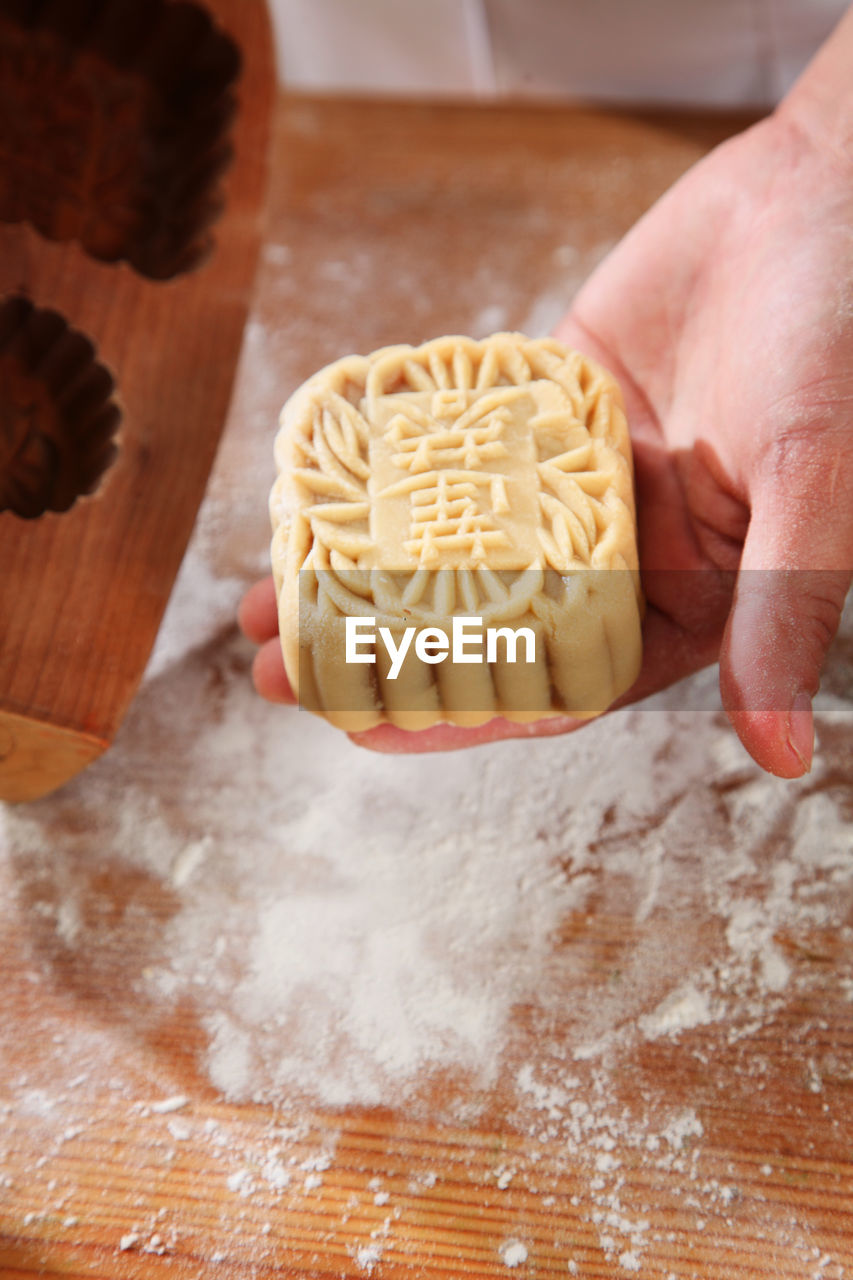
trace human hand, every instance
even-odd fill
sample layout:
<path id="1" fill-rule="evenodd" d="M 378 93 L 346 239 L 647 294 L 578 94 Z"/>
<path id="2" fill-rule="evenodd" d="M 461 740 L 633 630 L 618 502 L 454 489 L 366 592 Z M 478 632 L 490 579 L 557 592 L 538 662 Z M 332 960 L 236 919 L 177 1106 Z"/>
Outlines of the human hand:
<path id="1" fill-rule="evenodd" d="M 643 674 L 629 697 L 663 686 L 719 654 L 722 703 L 747 749 L 764 768 L 783 777 L 798 777 L 810 767 L 813 739 L 811 704 L 853 571 L 853 163 L 827 141 L 809 135 L 791 102 L 771 118 L 720 148 L 688 174 L 632 231 L 585 287 L 558 334 L 567 344 L 581 346 L 616 372 L 625 393 L 636 463 L 641 566 L 649 605 Z"/>
<path id="2" fill-rule="evenodd" d="M 853 163 L 814 127 L 814 118 L 794 94 L 773 117 L 717 149 L 691 171 L 642 219 L 587 282 L 556 335 L 611 368 L 623 387 L 634 449 L 643 583 L 649 607 L 644 628 L 644 663 L 639 679 L 620 704 L 646 696 L 719 658 L 723 703 L 746 748 L 765 769 L 785 777 L 800 776 L 810 765 L 813 740 L 811 701 L 850 581 L 853 564 L 853 210 Z M 385 725 L 354 737 L 365 746 L 400 751 L 445 749 L 511 737 L 563 733 L 583 722 L 558 717 L 523 726 L 497 719 L 475 730 L 443 725 L 414 734 Z M 261 646 L 253 671 L 258 692 L 275 701 L 291 700 L 278 643 L 274 592 L 270 579 L 249 591 L 240 610 L 244 631 Z"/>

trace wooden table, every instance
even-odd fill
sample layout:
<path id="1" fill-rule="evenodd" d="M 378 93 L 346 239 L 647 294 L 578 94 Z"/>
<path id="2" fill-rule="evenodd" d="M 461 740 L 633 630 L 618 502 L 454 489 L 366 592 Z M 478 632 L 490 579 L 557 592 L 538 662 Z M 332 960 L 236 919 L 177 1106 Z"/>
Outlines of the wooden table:
<path id="1" fill-rule="evenodd" d="M 0 1276 L 12 1277 L 471 1277 L 840 1278 L 853 1271 L 853 999 L 850 698 L 853 656 L 849 625 L 835 646 L 818 715 L 820 746 L 813 776 L 797 785 L 763 779 L 739 749 L 716 707 L 713 672 L 651 708 L 612 718 L 562 743 L 508 744 L 467 757 L 401 763 L 364 756 L 317 722 L 262 704 L 249 689 L 250 647 L 234 633 L 233 605 L 262 566 L 276 408 L 301 378 L 341 353 L 448 332 L 548 331 L 597 260 L 676 176 L 742 121 L 538 109 L 427 107 L 286 99 L 278 107 L 270 229 L 236 397 L 202 514 L 148 677 L 113 750 L 55 797 L 0 814 Z M 398 954 L 436 967 L 437 1003 L 421 970 L 400 976 L 401 1019 L 411 1018 L 408 1038 L 389 1046 L 395 1016 L 363 993 L 397 945 L 383 906 L 406 911 L 416 903 Z M 286 990 L 292 971 L 262 971 L 285 956 L 308 987 L 304 1008 Z M 300 1022 L 326 1007 L 332 1013 L 315 1045 Z M 448 871 L 442 900 L 428 858 Z M 350 829 L 353 864 L 332 837 Z"/>

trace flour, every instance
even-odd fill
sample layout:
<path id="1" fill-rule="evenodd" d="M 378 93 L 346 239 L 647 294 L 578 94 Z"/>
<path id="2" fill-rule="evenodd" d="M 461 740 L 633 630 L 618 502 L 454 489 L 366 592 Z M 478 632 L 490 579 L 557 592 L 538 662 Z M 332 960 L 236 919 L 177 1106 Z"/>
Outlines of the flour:
<path id="1" fill-rule="evenodd" d="M 150 1104 L 150 1109 L 154 1114 L 167 1115 L 176 1112 L 188 1106 L 189 1100 L 185 1094 L 178 1094 Z"/>
<path id="2" fill-rule="evenodd" d="M 369 1275 L 373 1272 L 375 1268 L 382 1258 L 382 1247 L 374 1243 L 362 1246 L 357 1249 L 355 1258 L 357 1266 Z"/>
<path id="3" fill-rule="evenodd" d="M 184 892 L 184 904 L 163 938 L 169 966 L 148 971 L 146 981 L 158 997 L 175 1000 L 203 974 L 211 1000 L 194 991 L 209 1037 L 208 1068 L 218 1087 L 230 1097 L 284 1097 L 307 1090 L 327 1105 L 369 1104 L 416 1089 L 424 1074 L 451 1063 L 484 1091 L 495 1082 L 510 1008 L 520 1002 L 550 997 L 540 980 L 551 950 L 550 938 L 567 911 L 582 907 L 592 887 L 580 868 L 566 879 L 551 857 L 531 858 L 529 836 L 539 831 L 538 847 L 547 850 L 568 827 L 568 848 L 577 848 L 593 815 L 609 745 L 598 726 L 587 731 L 585 771 L 571 794 L 559 768 L 540 768 L 554 744 L 514 744 L 480 755 L 389 760 L 356 751 L 324 725 L 297 712 L 282 713 L 283 723 L 272 723 L 264 708 L 251 708 L 256 723 L 243 743 L 230 700 L 246 708 L 245 692 L 235 683 L 225 694 L 223 723 L 210 727 L 203 744 L 205 767 L 214 780 L 206 816 L 218 833 L 217 847 L 206 855 L 212 871 Z M 278 759 L 293 801 L 273 789 L 265 816 L 240 810 L 235 802 L 241 760 L 247 792 L 254 763 L 273 774 Z M 223 828 L 238 818 L 240 860 L 230 865 L 223 851 Z M 162 827 L 155 820 L 155 867 L 167 866 Z M 529 782 L 526 802 L 504 780 L 521 770 Z M 305 803 L 321 771 L 326 777 L 322 806 Z M 621 853 L 615 858 L 617 881 L 629 893 L 626 864 Z M 440 813 L 431 802 L 435 793 L 444 797 Z"/>
<path id="4" fill-rule="evenodd" d="M 79 784 L 36 807 L 3 812 L 7 912 L 25 898 L 34 905 L 45 948 L 95 973 L 99 955 L 148 953 L 129 981 L 125 1008 L 138 1022 L 192 1004 L 202 1036 L 198 1068 L 225 1098 L 280 1108 L 387 1106 L 432 1122 L 475 1125 L 497 1095 L 506 1098 L 506 1123 L 530 1144 L 488 1174 L 497 1195 L 525 1185 L 545 1194 L 537 1152 L 547 1147 L 582 1173 L 576 1211 L 586 1213 L 614 1273 L 640 1272 L 651 1237 L 648 1214 L 624 1180 L 631 1167 L 675 1173 L 705 1221 L 729 1210 L 737 1191 L 706 1168 L 707 1125 L 696 1104 L 646 1075 L 643 1106 L 625 1100 L 621 1081 L 644 1046 L 664 1046 L 672 1061 L 730 1054 L 728 1070 L 752 1076 L 756 1102 L 763 1086 L 761 1057 L 751 1049 L 768 1022 L 808 991 L 812 977 L 797 957 L 831 947 L 840 988 L 853 993 L 847 923 L 853 892 L 849 827 L 820 758 L 810 779 L 793 786 L 764 777 L 747 761 L 719 716 L 659 708 L 621 712 L 566 740 L 511 743 L 462 755 L 396 759 L 368 754 L 306 713 L 265 707 L 247 685 L 248 646 L 232 635 L 151 672 L 117 745 Z M 214 1128 L 203 1139 L 222 1164 L 222 1184 L 235 1202 L 320 1193 L 334 1150 L 294 1154 L 290 1142 L 271 1139 L 254 1155 Z M 16 1107 L 59 1127 L 57 1142 L 79 1140 L 70 1098 L 99 1084 L 109 1066 L 109 1034 L 101 1030 L 88 1050 L 82 1027 L 69 1058 L 65 1102 L 36 1080 L 16 1091 Z M 185 1093 L 168 1092 L 144 1106 L 164 1124 L 164 1160 L 197 1136 Z M 353 1258 L 359 1271 L 378 1274 L 395 1228 L 392 1215 L 385 1236 L 366 1239 Z M 170 1234 L 152 1218 L 116 1247 L 154 1252 L 170 1247 Z M 112 908 L 98 866 L 148 888 L 148 900 L 125 890 L 121 911 Z M 621 923 L 602 970 L 589 934 L 600 914 Z M 846 1066 L 815 1060 L 804 1050 L 801 1069 L 810 1091 Z M 506 1267 L 521 1266 L 530 1244 L 513 1237 L 500 1257 Z M 73 811 L 77 819 L 60 842 L 53 833 Z M 376 1209 L 389 1204 L 378 1184 L 370 1199 Z M 416 1193 L 427 1194 L 437 1175 L 424 1174 Z M 85 855 L 94 840 L 100 852 L 97 866 Z"/>
<path id="5" fill-rule="evenodd" d="M 638 1019 L 640 1029 L 647 1039 L 654 1039 L 662 1035 L 676 1035 L 683 1031 L 711 1022 L 713 1018 L 709 996 L 706 992 L 698 990 L 692 983 L 668 995 L 653 1012 Z"/>
<path id="6" fill-rule="evenodd" d="M 499 1250 L 500 1259 L 505 1267 L 514 1268 L 524 1264 L 528 1259 L 528 1250 L 524 1243 L 515 1239 L 511 1239 L 502 1243 Z"/>

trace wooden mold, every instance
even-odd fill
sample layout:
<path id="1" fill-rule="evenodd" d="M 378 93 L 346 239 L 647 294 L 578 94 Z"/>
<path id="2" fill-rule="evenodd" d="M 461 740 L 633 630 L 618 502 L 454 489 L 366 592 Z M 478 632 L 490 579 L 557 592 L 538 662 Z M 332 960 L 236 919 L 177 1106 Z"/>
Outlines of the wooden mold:
<path id="1" fill-rule="evenodd" d="M 63 784 L 108 747 L 138 686 L 195 520 L 230 399 L 261 241 L 274 76 L 268 15 L 262 0 L 0 0 L 0 472 L 0 800 L 33 800 Z"/>

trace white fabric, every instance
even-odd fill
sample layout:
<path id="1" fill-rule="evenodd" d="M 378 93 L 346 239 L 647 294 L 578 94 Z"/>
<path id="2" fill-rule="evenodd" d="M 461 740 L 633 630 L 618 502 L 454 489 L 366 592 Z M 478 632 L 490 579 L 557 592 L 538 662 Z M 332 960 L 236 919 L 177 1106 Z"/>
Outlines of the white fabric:
<path id="1" fill-rule="evenodd" d="M 309 91 L 426 97 L 579 98 L 596 101 L 723 106 L 771 106 L 782 96 L 845 10 L 848 0 L 271 0 L 282 80 L 288 86 Z"/>

